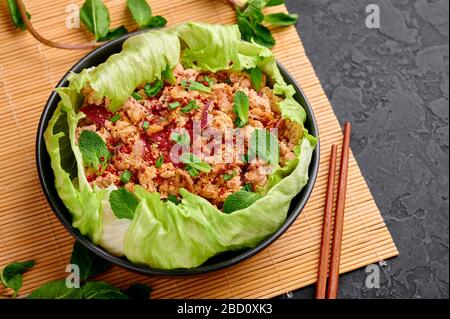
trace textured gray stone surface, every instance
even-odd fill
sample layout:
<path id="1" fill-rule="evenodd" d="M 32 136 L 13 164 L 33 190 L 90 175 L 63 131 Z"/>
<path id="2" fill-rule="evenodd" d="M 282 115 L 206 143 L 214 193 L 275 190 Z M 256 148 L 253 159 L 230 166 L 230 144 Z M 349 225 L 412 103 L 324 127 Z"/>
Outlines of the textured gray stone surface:
<path id="1" fill-rule="evenodd" d="M 341 276 L 339 298 L 449 298 L 449 292 L 449 44 L 449 0 L 286 0 L 288 9 L 299 14 L 300 18 L 297 26 L 310 59 L 341 123 L 349 120 L 354 124 L 351 144 L 358 162 L 400 252 L 400 256 L 388 261 L 381 271 L 380 289 L 368 289 L 365 285 L 366 274 L 363 269 Z M 372 2 L 380 7 L 381 29 L 369 29 L 365 26 L 366 6 Z M 294 293 L 294 297 L 300 298 L 313 297 L 314 291 L 312 286 Z"/>

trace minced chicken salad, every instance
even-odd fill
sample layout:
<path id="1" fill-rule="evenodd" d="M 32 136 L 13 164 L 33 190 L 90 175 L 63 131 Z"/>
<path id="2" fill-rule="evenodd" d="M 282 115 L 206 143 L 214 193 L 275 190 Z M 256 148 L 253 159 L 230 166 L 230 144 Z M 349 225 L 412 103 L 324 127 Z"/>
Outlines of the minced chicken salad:
<path id="1" fill-rule="evenodd" d="M 188 23 L 171 28 L 143 33 L 126 39 L 120 53 L 110 56 L 104 64 L 71 75 L 68 87 L 56 89 L 62 99 L 48 124 L 45 139 L 55 177 L 55 185 L 59 195 L 73 217 L 73 225 L 94 242 L 117 256 L 125 256 L 132 262 L 162 269 L 189 268 L 199 266 L 211 257 L 224 251 L 252 247 L 279 228 L 285 220 L 291 200 L 307 183 L 309 165 L 316 142 L 303 126 L 307 114 L 294 98 L 295 89 L 284 82 L 271 51 L 254 43 L 242 42 L 237 26 L 210 25 L 195 23 Z"/>

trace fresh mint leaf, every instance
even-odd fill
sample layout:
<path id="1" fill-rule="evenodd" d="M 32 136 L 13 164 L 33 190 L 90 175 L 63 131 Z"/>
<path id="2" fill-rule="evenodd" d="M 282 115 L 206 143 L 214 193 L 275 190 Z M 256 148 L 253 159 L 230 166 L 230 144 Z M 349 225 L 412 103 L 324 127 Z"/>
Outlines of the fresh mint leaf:
<path id="1" fill-rule="evenodd" d="M 185 133 L 179 134 L 181 133 L 173 132 L 171 133 L 170 139 L 176 143 L 181 145 L 182 146 L 189 146 L 190 142 L 190 138 L 189 134 Z"/>
<path id="2" fill-rule="evenodd" d="M 193 90 L 207 93 L 211 93 L 212 92 L 211 88 L 206 86 L 201 83 L 195 81 L 191 81 L 188 87 L 189 90 Z"/>
<path id="3" fill-rule="evenodd" d="M 164 162 L 164 156 L 162 155 L 156 160 L 155 165 L 156 168 L 161 168 L 161 167 Z"/>
<path id="4" fill-rule="evenodd" d="M 147 0 L 127 0 L 127 6 L 133 18 L 137 25 L 141 28 L 146 27 L 152 17 L 152 12 L 151 8 L 146 1 Z"/>
<path id="5" fill-rule="evenodd" d="M 252 83 L 256 91 L 258 91 L 261 89 L 262 85 L 263 78 L 263 74 L 260 68 L 259 67 L 255 67 L 250 70 L 250 74 Z"/>
<path id="6" fill-rule="evenodd" d="M 109 30 L 107 34 L 103 37 L 99 39 L 97 40 L 101 42 L 102 42 L 111 40 L 121 36 L 128 33 L 128 31 L 125 26 L 122 25 L 112 30 Z"/>
<path id="7" fill-rule="evenodd" d="M 248 121 L 249 109 L 249 100 L 247 94 L 242 91 L 237 91 L 234 96 L 234 103 L 233 110 L 236 114 L 239 120 L 240 121 L 236 122 L 237 126 L 240 127 L 244 126 Z"/>
<path id="8" fill-rule="evenodd" d="M 269 7 L 281 5 L 285 3 L 285 0 L 268 0 L 266 4 L 266 7 Z"/>
<path id="9" fill-rule="evenodd" d="M 86 0 L 80 10 L 80 18 L 83 23 L 89 31 L 95 35 L 95 39 L 98 40 L 103 39 L 108 34 L 109 30 L 110 22 L 110 18 L 108 9 L 105 5 L 101 0 Z"/>
<path id="10" fill-rule="evenodd" d="M 264 15 L 262 12 L 263 7 L 264 9 L 265 3 L 266 5 L 265 0 L 250 0 L 248 4 L 244 11 L 242 13 L 243 16 L 249 19 L 250 22 L 254 24 L 261 23 L 264 19 Z"/>
<path id="11" fill-rule="evenodd" d="M 16 0 L 7 0 L 7 3 L 11 18 L 12 21 L 15 26 L 15 27 L 19 28 L 23 31 L 26 30 L 26 26 L 21 16 L 19 9 L 17 5 Z M 32 16 L 27 12 L 26 13 L 29 20 Z"/>
<path id="12" fill-rule="evenodd" d="M 99 257 L 92 253 L 76 240 L 73 247 L 72 255 L 70 260 L 70 264 L 73 264 L 78 266 L 80 270 L 80 280 L 85 281 L 92 277 L 102 273 L 106 271 L 110 268 L 111 264 L 104 259 Z"/>
<path id="13" fill-rule="evenodd" d="M 288 26 L 292 25 L 296 23 L 298 19 L 298 15 L 296 14 L 275 13 L 271 14 L 269 14 L 264 17 L 264 21 L 273 25 L 278 26 Z"/>
<path id="14" fill-rule="evenodd" d="M 97 281 L 93 282 L 87 282 L 82 288 L 83 299 L 129 299 L 128 296 L 119 289 L 105 282 L 101 281 Z"/>
<path id="15" fill-rule="evenodd" d="M 152 84 L 148 83 L 144 86 L 144 90 L 147 96 L 150 97 L 156 96 L 159 92 L 160 92 L 164 85 L 164 82 L 161 80 L 157 80 Z"/>
<path id="16" fill-rule="evenodd" d="M 246 191 L 245 190 L 241 190 L 230 195 L 226 198 L 224 202 L 223 209 L 224 213 L 229 214 L 235 211 L 239 210 L 244 209 L 250 206 L 255 202 L 262 197 L 260 194 Z"/>
<path id="17" fill-rule="evenodd" d="M 78 142 L 81 153 L 82 153 L 84 162 L 89 166 L 98 171 L 98 170 L 103 169 L 106 165 L 110 156 L 110 154 L 106 145 L 102 138 L 96 133 L 88 130 L 83 130 L 80 135 Z"/>
<path id="18" fill-rule="evenodd" d="M 82 299 L 83 297 L 82 288 L 68 288 L 66 284 L 66 279 L 61 280 L 53 281 L 46 283 L 35 290 L 26 298 L 29 299 Z"/>
<path id="19" fill-rule="evenodd" d="M 10 288 L 14 291 L 13 298 L 16 297 L 23 283 L 22 278 L 22 274 L 34 266 L 34 261 L 30 260 L 31 261 L 19 262 L 15 262 L 11 263 L 5 267 L 0 271 L 0 281 L 5 287 Z"/>
<path id="20" fill-rule="evenodd" d="M 150 286 L 143 284 L 139 283 L 135 283 L 127 288 L 127 289 L 123 291 L 130 299 L 149 299 L 152 289 Z"/>
<path id="21" fill-rule="evenodd" d="M 253 131 L 250 137 L 248 154 L 249 162 L 257 157 L 262 159 L 268 162 L 273 165 L 278 164 L 279 160 L 279 146 L 277 137 L 268 130 L 258 128 Z"/>
<path id="22" fill-rule="evenodd" d="M 159 28 L 163 27 L 167 24 L 167 20 L 163 17 L 159 15 L 155 16 L 152 16 L 146 26 L 148 28 Z"/>
<path id="23" fill-rule="evenodd" d="M 120 188 L 112 191 L 109 198 L 109 201 L 112 209 L 117 218 L 126 218 L 132 220 L 134 216 L 135 211 L 139 203 L 133 194 L 124 188 Z"/>
<path id="24" fill-rule="evenodd" d="M 186 106 L 181 109 L 182 112 L 184 113 L 188 113 L 193 110 L 195 109 L 199 109 L 200 108 L 197 104 L 195 100 L 191 100 Z"/>
<path id="25" fill-rule="evenodd" d="M 239 29 L 243 40 L 250 42 L 254 41 L 259 44 L 271 48 L 275 45 L 275 40 L 269 29 L 262 25 L 257 21 L 261 20 L 261 16 L 250 18 L 246 16 L 237 8 L 237 20 Z"/>
<path id="26" fill-rule="evenodd" d="M 181 162 L 185 164 L 189 167 L 202 172 L 207 173 L 211 170 L 211 166 L 209 164 L 202 161 L 195 155 L 191 153 L 185 152 L 179 158 Z"/>

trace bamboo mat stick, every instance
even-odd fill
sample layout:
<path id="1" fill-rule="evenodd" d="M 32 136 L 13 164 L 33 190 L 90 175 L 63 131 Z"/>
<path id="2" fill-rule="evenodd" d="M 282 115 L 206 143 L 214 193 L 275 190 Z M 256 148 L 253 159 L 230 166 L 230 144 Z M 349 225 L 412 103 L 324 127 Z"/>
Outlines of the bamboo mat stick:
<path id="1" fill-rule="evenodd" d="M 331 148 L 330 162 L 329 166 L 327 187 L 323 223 L 323 228 L 321 246 L 319 264 L 318 278 L 316 286 L 316 299 L 325 299 L 329 256 L 329 252 L 331 235 L 332 217 L 333 201 L 335 180 L 337 147 L 334 143 Z"/>
<path id="2" fill-rule="evenodd" d="M 340 170 L 339 175 L 338 190 L 336 204 L 334 228 L 332 252 L 330 266 L 330 272 L 328 280 L 327 295 L 327 299 L 335 299 L 337 296 L 338 286 L 339 268 L 341 253 L 342 240 L 344 217 L 345 203 L 347 184 L 348 166 L 350 147 L 351 124 L 347 122 L 344 126 L 344 136 L 341 154 Z"/>

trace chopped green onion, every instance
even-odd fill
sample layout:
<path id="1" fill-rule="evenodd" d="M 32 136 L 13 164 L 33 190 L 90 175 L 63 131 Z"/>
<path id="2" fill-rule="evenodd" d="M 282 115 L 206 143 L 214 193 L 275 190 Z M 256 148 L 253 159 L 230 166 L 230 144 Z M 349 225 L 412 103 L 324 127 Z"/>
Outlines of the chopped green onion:
<path id="1" fill-rule="evenodd" d="M 134 93 L 133 91 L 132 96 L 135 100 L 139 101 L 143 98 L 142 97 L 139 93 L 135 92 Z"/>
<path id="2" fill-rule="evenodd" d="M 241 189 L 245 191 L 252 192 L 253 190 L 253 188 L 251 184 L 245 184 L 243 188 Z"/>
<path id="3" fill-rule="evenodd" d="M 156 160 L 155 165 L 156 168 L 160 168 L 164 162 L 164 156 L 162 155 Z"/>
<path id="4" fill-rule="evenodd" d="M 205 82 L 209 84 L 207 85 L 210 86 L 213 84 L 213 81 L 206 75 L 203 77 Z"/>
<path id="5" fill-rule="evenodd" d="M 176 102 L 169 103 L 168 105 L 169 109 L 173 110 L 180 106 L 180 102 L 176 101 Z"/>
<path id="6" fill-rule="evenodd" d="M 187 88 L 188 84 L 187 80 L 183 79 L 181 82 L 181 85 L 185 88 Z"/>
<path id="7" fill-rule="evenodd" d="M 188 173 L 193 177 L 195 177 L 199 175 L 199 171 L 197 169 L 190 167 L 189 166 Z"/>
<path id="8" fill-rule="evenodd" d="M 199 109 L 200 107 L 197 105 L 195 100 L 191 100 L 186 106 L 181 109 L 181 110 L 183 113 L 187 113 L 195 109 Z"/>
<path id="9" fill-rule="evenodd" d="M 184 146 L 189 146 L 190 142 L 190 138 L 189 134 L 186 133 L 180 134 L 176 132 L 172 132 L 170 139 L 176 143 L 181 145 Z"/>
<path id="10" fill-rule="evenodd" d="M 189 85 L 188 89 L 202 92 L 210 93 L 212 92 L 211 88 L 204 85 L 198 82 L 194 81 L 192 81 Z"/>
<path id="11" fill-rule="evenodd" d="M 169 194 L 167 200 L 175 204 L 176 205 L 177 205 L 182 202 L 175 196 L 171 194 Z"/>
<path id="12" fill-rule="evenodd" d="M 142 123 L 142 127 L 144 131 L 147 131 L 150 125 L 151 124 L 147 121 L 145 121 Z"/>
<path id="13" fill-rule="evenodd" d="M 111 121 L 113 123 L 117 122 L 121 117 L 122 116 L 118 113 L 116 114 L 108 120 Z"/>
<path id="14" fill-rule="evenodd" d="M 120 180 L 124 183 L 128 183 L 130 180 L 132 176 L 132 173 L 130 171 L 126 170 L 122 173 L 122 174 L 120 178 Z"/>

